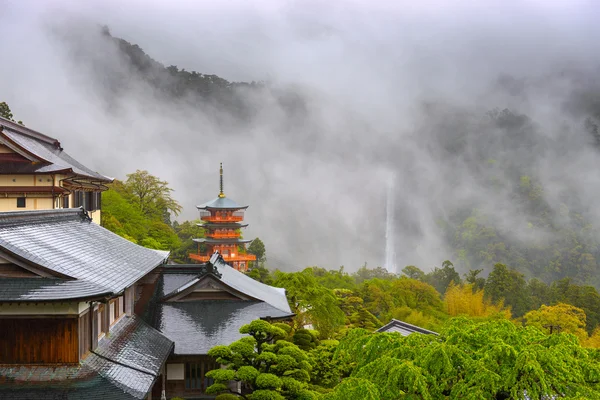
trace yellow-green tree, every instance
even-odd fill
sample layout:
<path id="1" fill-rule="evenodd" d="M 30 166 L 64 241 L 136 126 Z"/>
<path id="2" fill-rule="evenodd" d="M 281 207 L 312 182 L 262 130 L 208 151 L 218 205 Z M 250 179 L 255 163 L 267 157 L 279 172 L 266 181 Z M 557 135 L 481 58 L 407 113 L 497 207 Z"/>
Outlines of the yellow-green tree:
<path id="1" fill-rule="evenodd" d="M 561 332 L 574 334 L 582 341 L 586 340 L 588 336 L 585 329 L 586 325 L 586 314 L 582 309 L 563 303 L 558 303 L 557 305 L 551 306 L 542 305 L 538 310 L 534 310 L 527 313 L 524 317 L 527 326 L 534 326 L 545 332 L 552 333 L 556 333 Z"/>
<path id="2" fill-rule="evenodd" d="M 452 316 L 466 315 L 472 317 L 486 317 L 499 314 L 503 314 L 507 318 L 511 317 L 510 310 L 504 307 L 502 299 L 495 305 L 489 300 L 484 297 L 484 292 L 482 289 L 478 290 L 474 290 L 474 284 L 463 284 L 457 285 L 451 284 L 448 288 L 446 292 L 444 301 L 447 313 Z"/>

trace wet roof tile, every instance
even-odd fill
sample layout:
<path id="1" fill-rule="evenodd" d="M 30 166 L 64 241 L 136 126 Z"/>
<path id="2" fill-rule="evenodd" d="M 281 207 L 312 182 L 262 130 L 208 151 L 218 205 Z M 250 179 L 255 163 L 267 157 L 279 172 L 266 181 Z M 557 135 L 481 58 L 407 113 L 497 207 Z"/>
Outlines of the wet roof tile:
<path id="1" fill-rule="evenodd" d="M 164 255 L 133 243 L 92 222 L 82 209 L 60 209 L 54 210 L 0 213 L 0 248 L 25 261 L 60 274 L 104 287 L 118 293 L 166 261 Z"/>

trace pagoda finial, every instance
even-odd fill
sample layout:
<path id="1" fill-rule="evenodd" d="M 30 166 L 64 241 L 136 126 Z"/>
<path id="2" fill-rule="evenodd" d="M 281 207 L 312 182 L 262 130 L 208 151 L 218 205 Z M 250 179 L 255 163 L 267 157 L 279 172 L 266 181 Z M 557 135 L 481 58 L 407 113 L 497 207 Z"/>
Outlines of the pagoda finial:
<path id="1" fill-rule="evenodd" d="M 223 198 L 226 197 L 223 191 L 223 172 L 222 161 L 220 164 L 220 189 L 219 198 Z"/>

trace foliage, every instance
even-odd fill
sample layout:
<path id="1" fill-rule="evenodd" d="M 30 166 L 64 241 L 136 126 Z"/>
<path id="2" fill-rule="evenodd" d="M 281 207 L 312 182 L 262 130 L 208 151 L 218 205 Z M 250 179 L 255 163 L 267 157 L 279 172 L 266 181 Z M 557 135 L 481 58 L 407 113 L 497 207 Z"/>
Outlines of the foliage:
<path id="1" fill-rule="evenodd" d="M 132 201 L 147 218 L 154 220 L 163 219 L 164 222 L 170 224 L 170 218 L 169 213 L 173 213 L 174 215 L 178 215 L 182 208 L 180 204 L 170 196 L 173 190 L 168 186 L 168 182 L 161 180 L 145 171 L 137 170 L 135 173 L 127 174 L 127 179 L 124 184 L 124 189 L 128 195 L 128 199 Z"/>
<path id="2" fill-rule="evenodd" d="M 296 273 L 287 273 L 276 271 L 273 285 L 279 287 L 285 287 L 292 312 L 296 314 L 294 318 L 294 328 L 298 329 L 307 325 L 312 324 L 323 338 L 330 338 L 339 327 L 343 326 L 345 317 L 338 304 L 338 301 L 333 291 L 320 285 L 312 274 L 310 270 L 306 270 Z"/>
<path id="3" fill-rule="evenodd" d="M 560 303 L 554 306 L 550 306 L 542 305 L 539 310 L 533 310 L 524 315 L 524 319 L 528 326 L 534 326 L 542 331 L 548 331 L 549 333 L 562 332 L 573 334 L 583 341 L 588 336 L 585 330 L 586 324 L 586 317 L 585 313 L 582 309 L 566 304 Z"/>
<path id="4" fill-rule="evenodd" d="M 504 300 L 504 304 L 511 307 L 513 316 L 518 317 L 523 316 L 529 308 L 529 304 L 526 289 L 526 282 L 523 274 L 502 264 L 498 263 L 490 274 L 485 284 L 485 294 L 492 302 L 497 303 Z"/>
<path id="5" fill-rule="evenodd" d="M 358 398 L 399 399 L 514 399 L 563 397 L 574 398 L 596 398 L 600 393 L 596 383 L 600 372 L 600 365 L 596 350 L 587 350 L 581 346 L 575 337 L 565 333 L 547 335 L 533 327 L 520 327 L 504 318 L 482 322 L 463 317 L 450 320 L 441 331 L 440 336 L 415 334 L 404 337 L 396 334 L 382 333 L 372 333 L 362 330 L 351 331 L 340 342 L 332 360 L 339 366 L 350 365 L 347 375 L 327 398 Z"/>
<path id="6" fill-rule="evenodd" d="M 504 308 L 502 299 L 497 305 L 492 303 L 489 299 L 484 299 L 484 293 L 482 289 L 476 290 L 473 284 L 465 284 L 457 285 L 451 284 L 448 288 L 445 295 L 446 312 L 451 316 L 455 316 L 464 315 L 472 317 L 486 317 L 501 314 L 506 318 L 511 318 L 510 310 Z"/>
<path id="7" fill-rule="evenodd" d="M 443 262 L 441 269 L 436 267 L 429 273 L 424 276 L 424 282 L 426 282 L 433 286 L 440 294 L 444 294 L 449 285 L 453 283 L 458 285 L 461 281 L 460 276 L 455 270 L 453 264 L 447 260 Z"/>
<path id="8" fill-rule="evenodd" d="M 311 366 L 307 353 L 294 344 L 281 339 L 286 336 L 286 332 L 280 328 L 262 320 L 256 320 L 240 328 L 240 333 L 249 335 L 227 346 L 216 346 L 207 353 L 227 368 L 209 371 L 206 376 L 214 380 L 214 384 L 207 388 L 207 393 L 216 394 L 227 392 L 236 393 L 230 390 L 227 385 L 231 381 L 240 381 L 243 388 L 241 397 L 248 398 L 245 394 L 251 394 L 252 399 L 299 399 L 313 398 L 314 394 L 307 388 L 310 380 Z"/>
<path id="9" fill-rule="evenodd" d="M 366 262 L 354 275 L 356 283 L 359 284 L 367 280 L 374 279 L 392 280 L 392 279 L 396 278 L 396 275 L 389 272 L 383 267 L 379 267 L 372 269 L 367 268 Z"/>
<path id="10" fill-rule="evenodd" d="M 0 116 L 13 122 L 16 122 L 22 125 L 23 125 L 23 122 L 19 120 L 20 121 L 16 121 L 12 118 L 14 117 L 11 110 L 9 106 L 6 102 L 0 102 Z"/>
<path id="11" fill-rule="evenodd" d="M 109 190 L 103 193 L 102 210 L 102 226 L 125 238 L 143 246 L 163 250 L 174 250 L 180 247 L 181 242 L 171 226 L 164 222 L 164 207 L 161 212 L 144 213 L 143 209 L 135 202 L 136 195 L 131 192 L 131 187 L 120 181 L 116 180 L 109 186 Z M 153 204 L 147 199 L 155 195 L 147 195 L 146 206 L 149 211 L 151 203 L 156 208 L 161 201 L 157 199 Z"/>
<path id="12" fill-rule="evenodd" d="M 262 265 L 266 260 L 266 251 L 264 243 L 258 238 L 255 238 L 249 246 L 247 250 L 248 253 L 253 254 L 256 256 L 256 263 Z"/>
<path id="13" fill-rule="evenodd" d="M 189 262 L 188 254 L 198 252 L 198 244 L 192 240 L 198 238 L 203 238 L 205 235 L 204 229 L 201 227 L 200 220 L 196 220 L 194 221 L 186 221 L 180 224 L 177 221 L 173 222 L 172 226 L 175 233 L 178 237 L 181 243 L 181 245 L 174 250 L 171 255 L 171 261 L 178 263 L 185 263 Z M 201 251 L 204 251 L 201 245 Z"/>

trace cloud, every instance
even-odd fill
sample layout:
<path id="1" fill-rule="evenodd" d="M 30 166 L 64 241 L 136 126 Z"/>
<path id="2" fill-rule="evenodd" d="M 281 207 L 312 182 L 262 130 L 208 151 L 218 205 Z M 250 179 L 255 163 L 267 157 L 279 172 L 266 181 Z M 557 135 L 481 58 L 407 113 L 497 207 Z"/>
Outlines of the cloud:
<path id="1" fill-rule="evenodd" d="M 316 264 L 353 270 L 363 263 L 384 264 L 386 176 L 394 170 L 396 178 L 396 250 L 398 266 L 414 264 L 426 269 L 454 256 L 438 223 L 462 208 L 475 207 L 489 214 L 501 231 L 523 240 L 546 240 L 546 231 L 527 231 L 527 214 L 511 201 L 515 179 L 510 170 L 518 167 L 533 170 L 547 189 L 548 203 L 559 210 L 566 192 L 579 194 L 580 202 L 591 208 L 597 193 L 597 179 L 580 171 L 593 171 L 599 159 L 582 132 L 582 117 L 564 106 L 586 87 L 599 65 L 595 42 L 600 29 L 593 19 L 595 2 L 484 2 L 477 5 L 465 1 L 412 3 L 380 1 L 232 1 L 226 2 L 108 1 L 10 2 L 0 18 L 0 37 L 4 56 L 0 68 L 0 94 L 27 125 L 60 139 L 65 149 L 87 165 L 117 178 L 137 169 L 146 169 L 171 183 L 188 219 L 197 217 L 195 206 L 213 198 L 218 190 L 218 163 L 224 161 L 226 194 L 241 203 L 249 204 L 247 237 L 259 236 L 265 242 L 271 265 L 287 269 Z M 116 46 L 98 35 L 97 25 L 108 25 L 113 35 L 135 43 L 159 62 L 234 80 L 269 80 L 272 89 L 238 94 L 243 103 L 254 107 L 253 117 L 243 125 L 222 108 L 194 106 L 185 101 L 168 101 L 133 73 Z M 488 120 L 487 110 L 510 108 L 529 117 L 530 125 L 514 138 Z M 302 107 L 291 114 L 280 98 L 293 93 Z M 489 180 L 493 174 L 500 187 L 491 191 Z"/>

